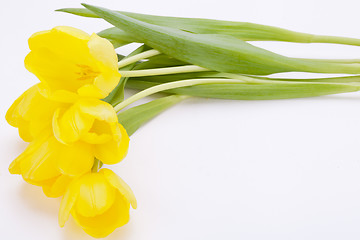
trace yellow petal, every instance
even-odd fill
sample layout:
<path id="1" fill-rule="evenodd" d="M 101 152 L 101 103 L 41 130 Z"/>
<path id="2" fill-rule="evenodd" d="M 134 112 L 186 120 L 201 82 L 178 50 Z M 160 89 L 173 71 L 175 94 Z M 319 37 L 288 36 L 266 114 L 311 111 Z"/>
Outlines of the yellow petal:
<path id="1" fill-rule="evenodd" d="M 102 121 L 95 119 L 91 128 L 86 134 L 83 134 L 81 139 L 86 142 L 92 144 L 102 144 L 106 143 L 110 141 L 114 138 L 114 131 L 112 130 L 112 126 L 118 124 L 116 123 L 110 123 L 103 121 Z"/>
<path id="2" fill-rule="evenodd" d="M 33 135 L 31 130 L 29 130 L 33 127 L 30 127 L 30 122 L 22 119 L 18 119 L 18 129 L 19 135 L 25 142 L 29 142 L 33 141 L 35 134 L 37 134 L 37 132 Z"/>
<path id="3" fill-rule="evenodd" d="M 91 116 L 94 120 L 90 129 L 82 134 L 81 139 L 86 142 L 92 144 L 102 144 L 108 142 L 115 137 L 112 129 L 112 125 L 117 125 L 117 118 L 116 113 L 112 106 L 106 102 L 95 99 L 87 99 L 85 100 L 81 100 L 77 103 L 81 112 L 85 115 Z"/>
<path id="4" fill-rule="evenodd" d="M 105 212 L 103 214 L 92 217 L 87 217 L 83 216 L 75 210 L 72 213 L 73 216 L 77 223 L 82 227 L 85 232 L 93 237 L 97 238 L 101 238 L 105 237 L 114 231 L 115 229 L 124 225 L 129 221 L 129 210 L 130 204 L 126 199 L 122 197 L 120 193 L 117 193 L 116 198 L 114 202 L 111 207 Z"/>
<path id="5" fill-rule="evenodd" d="M 61 196 L 64 195 L 65 192 L 67 188 L 71 182 L 73 178 L 69 177 L 65 175 L 61 175 L 52 181 L 52 182 L 45 184 L 42 185 L 43 189 L 43 191 L 47 197 L 49 197 L 56 198 Z"/>
<path id="6" fill-rule="evenodd" d="M 114 109 L 109 103 L 96 99 L 81 99 L 83 100 L 79 100 L 77 104 L 78 104 L 79 108 L 82 113 L 87 114 L 99 120 L 105 121 L 108 122 L 116 122 L 118 121 L 116 113 Z"/>
<path id="7" fill-rule="evenodd" d="M 20 161 L 19 157 L 18 159 L 17 157 L 16 159 L 12 161 L 9 167 L 9 172 L 12 174 L 21 174 Z"/>
<path id="8" fill-rule="evenodd" d="M 46 31 L 35 34 L 29 39 L 29 44 L 31 51 L 25 58 L 25 65 L 28 70 L 36 75 L 42 82 L 47 84 L 51 93 L 60 90 L 69 91 L 75 93 L 81 86 L 88 84 L 93 84 L 95 78 L 101 73 L 97 66 L 96 61 L 89 52 L 88 43 L 90 36 L 80 30 L 69 27 L 57 27 L 49 31 Z M 58 93 L 57 96 L 65 93 Z"/>
<path id="9" fill-rule="evenodd" d="M 43 97 L 40 92 L 39 84 L 37 84 L 27 90 L 23 95 L 18 98 L 10 108 L 7 113 L 6 118 L 11 125 L 15 127 L 19 128 L 19 133 L 22 139 L 26 141 L 32 141 L 36 136 L 46 129 L 51 132 L 51 118 L 55 110 L 60 104 L 49 100 Z"/>
<path id="10" fill-rule="evenodd" d="M 56 141 L 56 144 L 53 145 L 56 150 L 57 154 L 57 158 L 56 165 L 60 172 L 63 174 L 76 177 L 90 171 L 93 165 L 94 161 L 94 156 L 92 150 L 92 146 L 88 144 L 81 142 L 74 142 L 76 143 L 66 145 Z"/>
<path id="11" fill-rule="evenodd" d="M 78 179 L 76 179 L 72 181 L 67 189 L 63 198 L 60 205 L 59 214 L 58 219 L 60 227 L 63 227 L 68 219 L 72 209 L 74 205 L 79 194 L 79 190 Z"/>
<path id="12" fill-rule="evenodd" d="M 103 95 L 103 99 L 104 98 L 116 87 L 120 80 L 121 76 L 119 72 L 112 71 L 110 72 L 103 72 L 103 74 L 96 77 L 94 82 L 94 86 L 99 89 L 100 89 Z"/>
<path id="13" fill-rule="evenodd" d="M 36 86 L 33 86 L 26 91 L 18 98 L 17 98 L 8 110 L 5 117 L 7 121 L 11 126 L 18 127 L 18 121 L 19 117 L 22 117 L 20 113 L 20 112 L 22 109 L 23 108 L 28 108 L 28 106 L 30 103 L 30 101 L 36 91 Z"/>
<path id="14" fill-rule="evenodd" d="M 23 178 L 26 182 L 33 185 L 42 187 L 48 185 L 50 185 L 56 181 L 56 180 L 60 175 L 59 173 L 59 175 L 50 179 L 40 181 L 28 179 L 27 178 Z"/>
<path id="15" fill-rule="evenodd" d="M 90 39 L 88 43 L 89 48 L 92 55 L 97 61 L 96 62 L 98 68 L 103 73 L 95 79 L 94 85 L 103 92 L 106 96 L 116 87 L 120 80 L 121 75 L 118 71 L 117 63 L 118 61 L 116 53 L 112 44 L 106 39 L 102 38 L 95 34 L 93 34 Z"/>
<path id="16" fill-rule="evenodd" d="M 91 173 L 83 176 L 80 180 L 80 193 L 77 200 L 75 207 L 76 211 L 83 216 L 87 217 L 91 217 L 102 214 L 111 207 L 114 202 L 116 194 L 116 189 L 111 186 L 107 181 L 102 174 L 96 173 Z"/>
<path id="17" fill-rule="evenodd" d="M 77 141 L 80 139 L 81 135 L 88 131 L 91 127 L 94 120 L 92 117 L 87 115 L 80 112 L 77 104 L 76 104 L 67 109 L 62 109 L 62 115 L 60 109 L 57 110 L 54 115 L 52 124 L 55 136 L 60 142 L 65 143 L 72 143 Z"/>
<path id="18" fill-rule="evenodd" d="M 112 44 L 109 41 L 94 34 L 91 37 L 87 34 L 77 29 L 69 27 L 57 27 L 49 31 L 44 31 L 37 33 L 30 37 L 29 44 L 31 51 L 25 59 L 25 65 L 28 70 L 36 75 L 42 82 L 47 84 L 49 88 L 51 97 L 57 91 L 61 90 L 79 94 L 81 96 L 85 97 L 104 98 L 114 89 L 120 80 L 120 76 L 117 66 L 117 56 Z M 52 98 L 62 102 L 61 97 L 65 98 L 68 103 L 71 98 L 66 94 L 57 92 L 57 96 Z"/>
<path id="19" fill-rule="evenodd" d="M 23 130 L 20 128 L 26 128 L 35 139 L 40 134 L 45 131 L 47 132 L 51 132 L 51 120 L 55 110 L 63 105 L 63 104 L 52 101 L 48 99 L 41 95 L 40 90 L 40 84 L 36 84 L 36 91 L 32 97 L 27 99 L 29 103 L 25 104 L 25 103 L 20 106 L 21 110 L 21 115 L 24 120 L 28 122 L 28 126 L 24 127 L 19 126 L 19 131 Z"/>
<path id="20" fill-rule="evenodd" d="M 90 97 L 99 98 L 97 99 L 105 98 L 108 94 L 110 92 L 104 92 L 97 87 L 91 84 L 86 84 L 84 85 L 77 90 L 78 94 L 83 97 Z"/>
<path id="21" fill-rule="evenodd" d="M 8 110 L 5 117 L 7 121 L 11 126 L 16 127 L 18 128 L 20 137 L 25 141 L 28 142 L 32 141 L 33 137 L 31 134 L 29 127 L 29 121 L 24 119 L 25 118 L 27 114 L 26 113 L 29 109 L 32 101 L 36 95 L 37 89 L 36 85 L 25 91 L 18 99 L 17 98 Z"/>
<path id="22" fill-rule="evenodd" d="M 137 207 L 137 201 L 133 192 L 129 186 L 117 175 L 112 171 L 109 169 L 104 169 L 106 168 L 102 169 L 101 169 L 99 173 L 103 174 L 109 183 L 115 188 L 119 190 L 120 194 L 122 194 L 130 203 L 135 210 Z"/>
<path id="23" fill-rule="evenodd" d="M 60 26 L 52 29 L 48 31 L 44 31 L 40 32 L 34 34 L 30 37 L 28 42 L 30 50 L 34 51 L 45 48 L 48 49 L 62 57 L 66 57 L 70 61 L 77 62 L 81 62 L 85 63 L 89 61 L 88 57 L 89 53 L 87 43 L 91 37 L 88 34 L 78 29 L 66 26 Z"/>
<path id="24" fill-rule="evenodd" d="M 108 134 L 103 134 L 99 135 L 95 133 L 91 132 L 87 133 L 82 136 L 82 141 L 83 141 L 90 144 L 103 144 L 108 142 L 111 141 L 112 136 Z"/>
<path id="25" fill-rule="evenodd" d="M 46 136 L 42 138 L 32 142 L 28 145 L 24 152 L 17 157 L 17 158 L 12 161 L 9 167 L 9 172 L 12 174 L 22 174 L 21 165 L 22 161 L 26 161 L 28 159 L 32 158 L 34 153 L 35 152 L 39 149 L 44 141 L 48 139 L 47 138 Z"/>
<path id="26" fill-rule="evenodd" d="M 105 126 L 109 123 L 113 123 L 117 122 L 117 117 L 115 111 L 111 105 L 103 101 L 96 99 L 79 99 L 72 107 L 63 110 L 63 114 L 58 111 L 54 114 L 53 122 L 54 134 L 59 141 L 65 143 L 69 143 L 74 142 L 85 136 L 82 140 L 84 140 L 90 143 L 102 143 L 107 141 L 112 137 L 108 136 L 100 136 L 100 135 L 112 133 L 103 127 L 99 133 L 95 132 L 97 127 L 100 124 L 94 124 L 94 122 L 102 121 L 106 124 L 102 124 L 101 126 Z M 99 141 L 96 140 L 96 136 L 92 136 L 86 137 L 88 132 L 93 132 L 99 135 Z M 104 132 L 105 129 L 108 132 Z M 87 141 L 88 137 L 90 139 Z"/>
<path id="27" fill-rule="evenodd" d="M 99 37 L 96 33 L 92 34 L 88 42 L 88 46 L 91 54 L 100 66 L 98 67 L 105 67 L 111 69 L 116 69 L 117 71 L 117 64 L 118 60 L 117 55 L 113 46 L 110 41 L 104 38 Z"/>
<path id="28" fill-rule="evenodd" d="M 95 80 L 93 78 L 89 78 L 83 79 L 83 66 L 87 66 L 80 63 L 75 63 L 67 59 L 62 57 L 46 48 L 41 48 L 36 50 L 32 51 L 26 56 L 25 61 L 25 67 L 31 72 L 37 76 L 41 82 L 46 84 L 50 89 L 52 91 L 60 90 L 64 90 L 72 92 L 76 92 L 77 89 L 83 85 L 91 83 Z"/>
<path id="29" fill-rule="evenodd" d="M 73 90 L 80 85 L 75 81 L 68 81 L 69 79 L 73 80 L 79 77 L 76 73 L 78 69 L 75 64 L 62 58 L 55 53 L 46 48 L 40 48 L 35 51 L 31 51 L 25 58 L 24 64 L 27 69 L 38 77 L 40 81 L 47 83 L 51 89 L 60 89 Z"/>
<path id="30" fill-rule="evenodd" d="M 27 126 L 26 127 L 24 123 L 21 128 L 20 126 L 19 129 L 19 133 L 23 140 L 26 136 L 32 137 L 32 139 L 36 138 L 40 135 L 44 133 L 50 133 L 53 131 L 51 122 L 50 113 L 53 114 L 53 112 L 49 112 L 49 116 L 44 116 L 44 118 L 34 118 L 33 120 L 29 121 Z"/>
<path id="31" fill-rule="evenodd" d="M 54 146 L 56 142 L 55 138 L 45 136 L 29 144 L 29 145 L 26 149 L 15 161 L 18 161 L 20 165 L 21 173 L 24 179 L 28 179 L 32 181 L 42 181 L 50 179 L 55 177 L 59 175 L 59 172 L 56 166 L 55 162 L 58 154 Z"/>
<path id="32" fill-rule="evenodd" d="M 118 130 L 112 130 L 120 133 L 118 135 L 114 135 L 114 139 L 106 143 L 102 144 L 98 144 L 94 146 L 94 154 L 96 158 L 100 159 L 103 163 L 108 164 L 114 164 L 119 162 L 126 156 L 128 149 L 130 140 L 124 128 L 121 124 L 117 123 L 115 128 Z"/>
<path id="33" fill-rule="evenodd" d="M 71 103 L 76 102 L 79 98 L 79 97 L 76 93 L 66 90 L 62 89 L 56 90 L 51 90 L 50 86 L 45 82 L 41 82 L 43 83 L 38 84 L 39 88 L 39 93 L 45 98 L 55 102 L 66 103 Z"/>

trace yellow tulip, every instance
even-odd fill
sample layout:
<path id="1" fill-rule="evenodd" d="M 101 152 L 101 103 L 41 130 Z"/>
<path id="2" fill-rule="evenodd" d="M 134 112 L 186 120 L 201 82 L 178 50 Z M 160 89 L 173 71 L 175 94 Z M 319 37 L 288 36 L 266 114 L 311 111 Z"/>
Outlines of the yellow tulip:
<path id="1" fill-rule="evenodd" d="M 59 224 L 62 228 L 71 214 L 75 220 L 83 229 L 86 233 L 94 237 L 99 238 L 107 236 L 117 228 L 122 226 L 129 221 L 129 216 L 130 204 L 135 210 L 137 206 L 135 197 L 129 186 L 119 177 L 115 173 L 108 169 L 102 169 L 97 173 L 88 173 L 79 178 L 75 179 L 68 188 L 62 200 L 59 213 Z"/>
<path id="2" fill-rule="evenodd" d="M 100 99 L 105 97 L 113 90 L 120 80 L 120 76 L 117 65 L 117 56 L 113 46 L 109 41 L 94 34 L 90 35 L 78 29 L 65 26 L 59 26 L 47 31 L 38 32 L 32 35 L 29 39 L 29 44 L 30 52 L 25 59 L 25 65 L 27 69 L 38 77 L 46 89 L 45 93 L 52 99 L 67 102 L 75 101 L 78 96 L 87 97 L 92 97 Z"/>
<path id="3" fill-rule="evenodd" d="M 33 141 L 32 140 L 46 129 L 51 129 L 51 120 L 56 109 L 64 105 L 50 100 L 44 97 L 40 93 L 40 85 L 38 84 L 30 88 L 21 95 L 12 105 L 9 109 L 6 114 L 6 119 L 9 124 L 14 127 L 18 128 L 20 137 L 27 142 Z"/>
<path id="4" fill-rule="evenodd" d="M 81 99 L 68 108 L 58 109 L 55 114 L 53 120 L 53 128 L 55 136 L 59 142 L 66 144 L 72 144 L 79 141 L 87 143 L 92 145 L 92 150 L 95 157 L 106 164 L 114 164 L 120 162 L 126 155 L 129 144 L 129 138 L 123 126 L 118 123 L 118 119 L 114 108 L 109 104 L 103 101 L 96 99 Z"/>
<path id="5" fill-rule="evenodd" d="M 27 183 L 43 187 L 44 194 L 50 197 L 58 197 L 63 195 L 67 185 L 73 177 L 75 177 L 90 171 L 94 162 L 94 157 L 91 151 L 91 146 L 84 143 L 77 143 L 70 145 L 65 145 L 58 142 L 55 137 L 48 133 L 32 141 L 22 154 L 17 157 L 10 165 L 9 170 L 11 174 L 20 174 Z"/>

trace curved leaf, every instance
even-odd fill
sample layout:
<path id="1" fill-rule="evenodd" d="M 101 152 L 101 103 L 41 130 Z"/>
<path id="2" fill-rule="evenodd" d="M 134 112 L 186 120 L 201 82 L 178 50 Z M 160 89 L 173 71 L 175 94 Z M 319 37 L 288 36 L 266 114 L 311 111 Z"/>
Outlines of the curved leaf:
<path id="1" fill-rule="evenodd" d="M 149 46 L 154 48 L 165 54 L 173 57 L 182 61 L 187 62 L 216 71 L 222 72 L 263 75 L 281 72 L 289 72 L 293 71 L 327 73 L 344 73 L 355 74 L 360 73 L 360 64 L 344 64 L 296 59 L 283 56 L 252 45 L 234 37 L 223 35 L 194 34 L 176 29 L 150 24 L 104 8 L 83 4 L 84 6 L 115 26 L 131 34 Z"/>
<path id="2" fill-rule="evenodd" d="M 360 39 L 342 37 L 317 35 L 298 32 L 276 27 L 246 22 L 240 22 L 216 20 L 209 19 L 191 18 L 169 17 L 150 15 L 120 11 L 116 11 L 125 15 L 148 23 L 175 28 L 194 33 L 205 34 L 219 34 L 230 35 L 245 41 L 280 41 L 304 43 L 332 43 L 353 45 L 360 46 Z M 65 8 L 56 10 L 85 17 L 100 18 L 95 13 L 87 9 L 75 8 Z M 116 32 L 122 30 L 116 29 L 104 30 Z"/>

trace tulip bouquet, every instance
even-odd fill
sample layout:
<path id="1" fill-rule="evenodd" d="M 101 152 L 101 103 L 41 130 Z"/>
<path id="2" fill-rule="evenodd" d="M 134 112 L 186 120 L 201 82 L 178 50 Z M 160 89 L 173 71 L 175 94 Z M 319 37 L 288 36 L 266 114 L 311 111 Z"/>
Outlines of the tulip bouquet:
<path id="1" fill-rule="evenodd" d="M 84 8 L 60 9 L 60 11 L 91 18 L 102 18 L 114 26 L 99 33 L 90 35 L 78 29 L 62 26 L 33 34 L 29 40 L 30 53 L 25 57 L 25 67 L 41 81 L 23 93 L 8 110 L 6 117 L 9 124 L 18 128 L 20 137 L 30 145 L 12 162 L 9 168 L 11 174 L 20 174 L 26 182 L 42 187 L 47 197 L 62 197 L 59 214 L 59 223 L 62 227 L 71 215 L 86 233 L 94 237 L 104 237 L 129 221 L 130 206 L 135 209 L 137 205 L 133 192 L 127 184 L 111 170 L 102 166 L 119 163 L 126 155 L 129 144 L 129 138 L 140 126 L 166 109 L 190 96 L 240 100 L 258 100 L 308 97 L 356 91 L 360 90 L 360 59 L 311 59 L 286 57 L 252 45 L 246 41 L 277 41 L 307 43 L 324 43 L 360 45 L 360 39 L 306 34 L 268 26 L 248 23 L 190 18 L 164 17 L 116 11 L 84 4 Z M 272 78 L 266 75 L 283 72 L 302 72 L 354 74 L 346 77 L 307 79 Z M 138 100 L 162 91 L 166 96 L 126 110 L 123 109 Z M 143 44 L 127 56 L 118 55 L 114 49 L 134 42 Z M 138 93 L 124 100 L 124 92 L 126 88 L 139 89 Z"/>

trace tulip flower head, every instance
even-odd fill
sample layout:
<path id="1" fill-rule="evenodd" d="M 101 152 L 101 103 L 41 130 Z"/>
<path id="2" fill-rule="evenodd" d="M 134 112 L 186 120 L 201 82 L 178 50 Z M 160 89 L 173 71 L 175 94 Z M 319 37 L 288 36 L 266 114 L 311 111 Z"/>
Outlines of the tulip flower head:
<path id="1" fill-rule="evenodd" d="M 83 229 L 86 233 L 94 237 L 105 237 L 115 230 L 115 229 L 124 225 L 129 221 L 129 216 L 130 204 L 134 209 L 137 207 L 137 203 L 134 194 L 128 185 L 119 177 L 115 173 L 108 169 L 101 169 L 99 172 L 86 174 L 81 177 L 74 180 L 68 188 L 62 200 L 59 213 L 59 224 L 62 228 L 69 217 L 70 213 L 75 220 Z"/>
<path id="2" fill-rule="evenodd" d="M 38 32 L 32 35 L 28 42 L 31 51 L 25 59 L 25 65 L 28 70 L 37 76 L 45 87 L 50 98 L 62 101 L 73 101 L 79 96 L 92 97 L 100 99 L 104 98 L 113 90 L 120 80 L 120 76 L 117 65 L 118 59 L 113 46 L 109 41 L 94 34 L 90 35 L 78 29 L 65 26 L 59 26 L 47 31 Z"/>
<path id="3" fill-rule="evenodd" d="M 40 84 L 38 84 L 33 86 L 26 91 L 17 99 L 15 101 L 9 109 L 6 114 L 6 119 L 9 124 L 14 127 L 18 128 L 20 137 L 26 142 L 30 142 L 40 134 L 46 129 L 51 130 L 51 120 L 53 116 L 55 110 L 63 104 L 50 100 L 41 95 Z"/>
<path id="4" fill-rule="evenodd" d="M 72 144 L 78 142 L 82 142 L 92 146 L 92 151 L 95 157 L 106 164 L 114 164 L 120 162 L 126 155 L 129 144 L 129 138 L 123 126 L 119 122 L 115 110 L 111 105 L 103 101 L 96 99 L 81 99 L 69 107 L 60 109 L 55 112 L 53 120 L 53 128 L 55 136 L 59 142 L 66 144 Z"/>
<path id="5" fill-rule="evenodd" d="M 31 142 L 24 152 L 17 157 L 10 165 L 9 170 L 11 174 L 20 174 L 27 183 L 43 187 L 44 194 L 50 197 L 58 197 L 63 195 L 66 187 L 73 177 L 83 174 L 90 170 L 93 165 L 94 159 L 90 147 L 86 148 L 80 145 L 75 145 L 67 146 L 60 143 L 51 135 L 45 135 Z"/>

